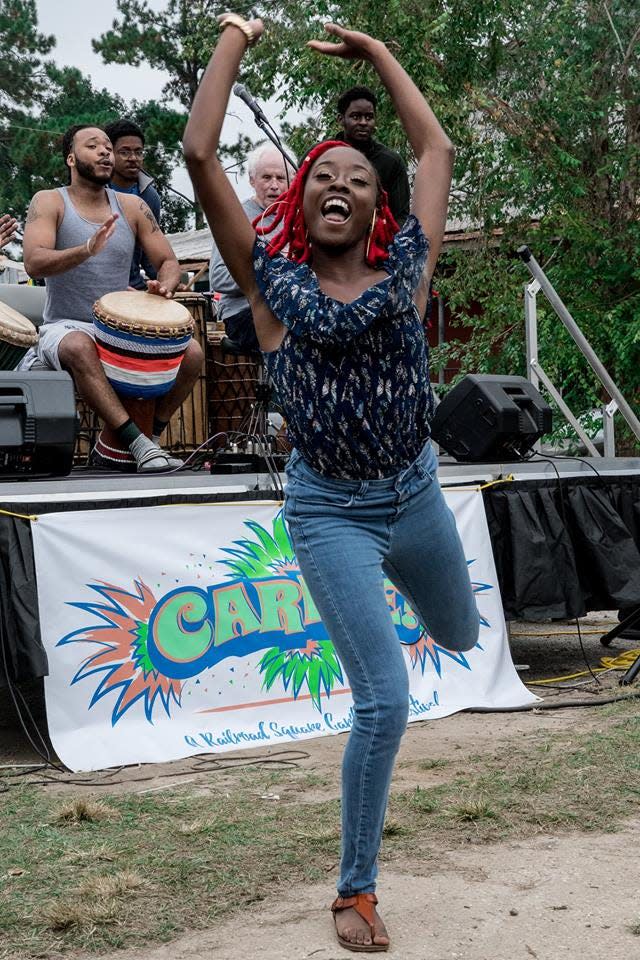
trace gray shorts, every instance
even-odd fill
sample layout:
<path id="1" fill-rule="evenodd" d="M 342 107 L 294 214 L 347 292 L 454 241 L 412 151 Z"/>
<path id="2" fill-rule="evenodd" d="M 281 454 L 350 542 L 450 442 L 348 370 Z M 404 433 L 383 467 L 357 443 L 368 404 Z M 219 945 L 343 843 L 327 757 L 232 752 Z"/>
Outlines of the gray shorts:
<path id="1" fill-rule="evenodd" d="M 74 320 L 61 320 L 44 324 L 39 327 L 39 340 L 35 347 L 29 349 L 16 368 L 19 372 L 34 369 L 62 370 L 58 353 L 60 343 L 68 333 L 78 331 L 84 333 L 95 341 L 95 334 L 93 322 L 86 322 Z"/>

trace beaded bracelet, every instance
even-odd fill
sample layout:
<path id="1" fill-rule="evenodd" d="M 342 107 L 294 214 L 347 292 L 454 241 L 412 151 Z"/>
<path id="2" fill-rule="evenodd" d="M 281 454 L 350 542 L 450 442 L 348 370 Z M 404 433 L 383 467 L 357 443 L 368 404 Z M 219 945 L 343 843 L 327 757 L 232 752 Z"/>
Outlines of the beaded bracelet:
<path id="1" fill-rule="evenodd" d="M 230 26 L 234 26 L 241 30 L 247 40 L 247 44 L 250 48 L 257 42 L 257 38 L 249 22 L 239 15 L 234 13 L 228 13 L 220 23 L 220 32 Z"/>

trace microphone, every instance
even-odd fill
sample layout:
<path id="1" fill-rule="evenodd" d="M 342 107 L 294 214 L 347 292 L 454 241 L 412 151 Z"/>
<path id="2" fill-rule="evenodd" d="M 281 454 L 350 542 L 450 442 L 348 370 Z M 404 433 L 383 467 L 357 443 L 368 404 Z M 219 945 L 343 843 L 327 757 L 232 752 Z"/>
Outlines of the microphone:
<path id="1" fill-rule="evenodd" d="M 267 118 L 262 109 L 244 85 L 238 82 L 233 86 L 233 93 L 245 103 L 254 114 L 256 118 L 265 123 L 269 123 Z"/>

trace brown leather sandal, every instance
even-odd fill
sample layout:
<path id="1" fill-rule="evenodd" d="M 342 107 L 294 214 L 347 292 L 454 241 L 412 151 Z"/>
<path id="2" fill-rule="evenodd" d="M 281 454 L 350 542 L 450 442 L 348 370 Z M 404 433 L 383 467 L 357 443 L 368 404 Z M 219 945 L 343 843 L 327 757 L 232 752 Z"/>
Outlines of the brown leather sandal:
<path id="1" fill-rule="evenodd" d="M 352 907 L 369 926 L 372 944 L 362 944 L 354 943 L 343 938 L 336 932 L 338 942 L 345 948 L 354 952 L 387 952 L 390 944 L 378 944 L 374 942 L 375 934 L 375 907 L 379 901 L 374 893 L 364 893 L 345 898 L 338 896 L 330 907 L 335 919 L 336 913 Z"/>

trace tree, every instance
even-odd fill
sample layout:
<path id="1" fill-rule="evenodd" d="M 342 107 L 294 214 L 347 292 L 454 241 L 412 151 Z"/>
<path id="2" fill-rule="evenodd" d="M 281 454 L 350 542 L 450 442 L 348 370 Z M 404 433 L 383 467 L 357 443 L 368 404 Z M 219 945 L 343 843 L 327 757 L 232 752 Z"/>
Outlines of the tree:
<path id="1" fill-rule="evenodd" d="M 41 57 L 51 51 L 55 44 L 55 38 L 39 33 L 37 27 L 37 12 L 35 0 L 0 0 L 0 107 L 1 115 L 17 107 L 25 108 L 36 102 L 46 82 Z"/>
<path id="2" fill-rule="evenodd" d="M 164 189 L 170 181 L 184 123 L 184 114 L 163 107 L 152 101 L 127 105 L 123 99 L 105 89 L 96 89 L 89 78 L 76 69 L 49 64 L 45 69 L 48 84 L 40 95 L 40 108 L 38 114 L 15 110 L 7 128 L 8 140 L 3 146 L 4 167 L 10 174 L 0 182 L 0 208 L 14 211 L 23 217 L 31 198 L 36 191 L 68 183 L 68 173 L 61 151 L 61 136 L 69 126 L 85 123 L 103 126 L 117 118 L 128 117 L 145 129 L 147 149 L 145 160 L 147 171 L 155 177 L 163 199 L 163 226 L 166 231 L 183 230 L 191 214 L 191 206 L 184 201 L 176 200 Z"/>
<path id="3" fill-rule="evenodd" d="M 38 31 L 37 14 L 35 0 L 0 0 L 0 159 L 3 175 L 0 179 L 0 212 L 10 212 L 19 216 L 25 212 L 21 205 L 14 202 L 14 194 L 12 180 L 18 170 L 9 155 L 17 134 L 21 136 L 30 131 L 22 128 L 30 126 L 27 111 L 37 103 L 45 90 L 48 82 L 42 57 L 51 51 L 55 43 L 55 37 L 45 36 Z"/>
<path id="4" fill-rule="evenodd" d="M 128 104 L 120 97 L 104 89 L 96 89 L 90 79 L 73 67 L 60 67 L 42 60 L 40 55 L 50 52 L 55 42 L 54 37 L 44 37 L 37 31 L 37 13 L 34 0 L 0 0 L 0 102 L 4 110 L 0 124 L 0 154 L 4 175 L 0 180 L 0 211 L 9 211 L 23 218 L 32 195 L 38 190 L 66 183 L 69 177 L 60 150 L 61 135 L 69 126 L 79 123 L 105 124 L 120 117 L 128 116 L 144 128 L 147 145 L 146 166 L 163 193 L 163 226 L 167 231 L 184 229 L 192 211 L 190 204 L 171 195 L 164 188 L 168 185 L 180 151 L 180 142 L 186 118 L 184 112 L 153 102 Z"/>
<path id="5" fill-rule="evenodd" d="M 168 72 L 170 78 L 163 91 L 166 100 L 174 99 L 189 110 L 218 34 L 216 15 L 225 11 L 225 5 L 211 0 L 168 0 L 165 10 L 157 11 L 150 8 L 147 0 L 117 0 L 117 6 L 122 18 L 113 22 L 113 28 L 92 43 L 94 50 L 102 55 L 105 62 L 139 66 L 146 61 L 151 67 Z"/>

